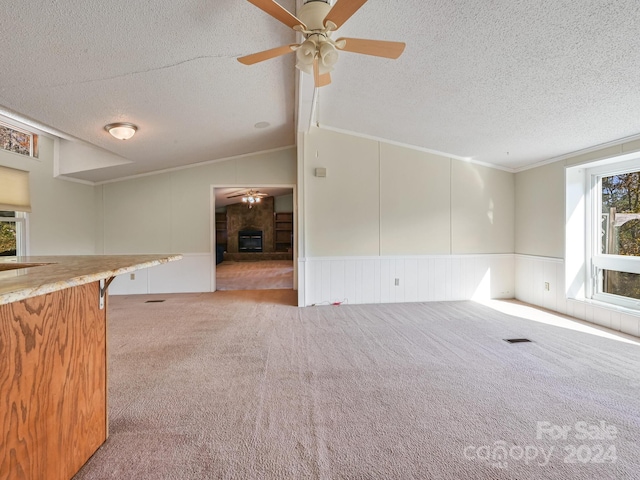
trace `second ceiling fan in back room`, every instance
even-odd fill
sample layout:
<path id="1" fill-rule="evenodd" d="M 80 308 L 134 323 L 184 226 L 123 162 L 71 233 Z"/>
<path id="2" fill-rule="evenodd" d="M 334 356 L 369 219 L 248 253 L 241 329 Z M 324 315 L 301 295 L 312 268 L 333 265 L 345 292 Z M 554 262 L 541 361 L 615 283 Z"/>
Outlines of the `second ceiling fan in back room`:
<path id="1" fill-rule="evenodd" d="M 262 198 L 267 197 L 269 194 L 262 193 L 256 190 L 251 189 L 243 193 L 238 193 L 227 196 L 227 198 L 231 198 L 242 197 L 242 202 L 248 204 L 248 208 L 251 209 L 255 203 L 260 203 Z"/>
<path id="2" fill-rule="evenodd" d="M 331 83 L 330 73 L 334 68 L 338 58 L 338 51 L 344 51 L 394 59 L 398 58 L 404 50 L 406 44 L 398 42 L 352 38 L 340 38 L 333 40 L 330 35 L 345 23 L 367 0 L 337 0 L 334 6 L 330 5 L 329 0 L 309 0 L 304 3 L 296 17 L 273 0 L 248 0 L 248 1 L 283 23 L 302 34 L 305 38 L 302 43 L 282 46 L 238 58 L 238 61 L 246 65 L 250 65 L 287 54 L 295 51 L 297 59 L 296 67 L 301 70 L 314 76 L 314 83 L 317 88 Z"/>

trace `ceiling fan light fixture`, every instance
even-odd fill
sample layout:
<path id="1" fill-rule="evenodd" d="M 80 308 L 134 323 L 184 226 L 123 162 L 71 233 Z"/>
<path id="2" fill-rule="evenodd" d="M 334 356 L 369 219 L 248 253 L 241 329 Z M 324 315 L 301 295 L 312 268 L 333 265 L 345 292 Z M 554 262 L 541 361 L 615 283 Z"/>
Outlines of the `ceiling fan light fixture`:
<path id="1" fill-rule="evenodd" d="M 317 52 L 317 46 L 316 42 L 311 39 L 307 39 L 297 48 L 296 52 L 296 56 L 299 63 L 305 65 L 312 65 Z"/>
<path id="2" fill-rule="evenodd" d="M 366 0 L 303 0 L 302 6 L 297 9 L 297 16 L 293 15 L 274 0 L 248 0 L 248 1 L 290 28 L 303 35 L 304 41 L 300 44 L 286 45 L 237 58 L 240 63 L 250 65 L 284 55 L 296 51 L 296 68 L 314 77 L 314 86 L 319 87 L 328 85 L 332 82 L 330 74 L 338 59 L 339 51 L 343 51 L 385 58 L 396 59 L 401 55 L 405 47 L 403 42 L 351 38 L 331 39 L 331 34 L 340 27 L 368 1 Z"/>
<path id="3" fill-rule="evenodd" d="M 138 128 L 137 126 L 131 123 L 123 122 L 118 122 L 109 124 L 104 127 L 114 138 L 121 140 L 126 140 L 132 138 L 136 132 Z"/>
<path id="4" fill-rule="evenodd" d="M 305 64 L 298 62 L 296 64 L 296 68 L 305 73 L 309 74 L 313 74 L 313 64 Z"/>
<path id="5" fill-rule="evenodd" d="M 333 67 L 336 63 L 338 59 L 338 52 L 335 46 L 328 42 L 323 42 L 320 47 L 319 51 L 321 60 L 325 66 L 329 67 Z"/>
<path id="6" fill-rule="evenodd" d="M 320 74 L 324 74 L 333 71 L 334 67 L 338 60 L 338 52 L 335 46 L 328 42 L 323 42 L 320 46 L 319 50 L 320 70 Z"/>
<path id="7" fill-rule="evenodd" d="M 235 195 L 227 196 L 230 198 L 241 197 L 241 201 L 247 205 L 250 210 L 254 204 L 261 203 L 262 197 L 267 197 L 268 195 L 264 193 L 250 189 L 244 193 Z"/>

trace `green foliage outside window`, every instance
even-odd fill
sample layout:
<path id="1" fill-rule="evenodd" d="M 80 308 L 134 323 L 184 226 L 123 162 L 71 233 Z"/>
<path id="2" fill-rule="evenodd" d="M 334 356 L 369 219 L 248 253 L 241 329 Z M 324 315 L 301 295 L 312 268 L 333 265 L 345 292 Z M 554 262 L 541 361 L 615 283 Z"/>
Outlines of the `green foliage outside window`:
<path id="1" fill-rule="evenodd" d="M 604 227 L 606 231 L 603 242 L 603 253 L 631 256 L 640 256 L 640 172 L 632 172 L 602 178 L 602 214 L 610 218 L 609 225 Z M 631 273 L 611 271 L 604 271 L 603 285 L 603 292 L 640 299 L 640 275 Z M 621 225 L 616 226 L 616 215 L 619 219 L 621 214 L 628 216 Z"/>
<path id="2" fill-rule="evenodd" d="M 16 222 L 0 222 L 0 255 L 9 255 L 11 256 L 16 255 Z"/>
<path id="3" fill-rule="evenodd" d="M 632 172 L 630 173 L 610 176 L 602 178 L 602 197 L 603 213 L 607 213 L 611 207 L 616 208 L 617 213 L 640 213 L 640 172 Z"/>

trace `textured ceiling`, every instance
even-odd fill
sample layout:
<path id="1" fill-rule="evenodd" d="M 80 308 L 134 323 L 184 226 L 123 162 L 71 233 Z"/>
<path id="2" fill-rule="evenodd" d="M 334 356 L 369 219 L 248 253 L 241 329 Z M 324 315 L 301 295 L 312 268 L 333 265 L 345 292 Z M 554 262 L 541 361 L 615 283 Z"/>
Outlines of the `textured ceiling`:
<path id="1" fill-rule="evenodd" d="M 341 35 L 358 37 L 373 35 L 378 38 L 403 40 L 408 44 L 405 52 L 396 62 L 344 53 L 334 75 L 334 84 L 320 92 L 319 123 L 325 126 L 357 132 L 510 168 L 516 168 L 640 133 L 640 3 L 636 0 L 607 1 L 601 0 L 487 0 L 481 1 L 414 0 L 393 2 L 370 1 L 342 28 Z"/>
<path id="2" fill-rule="evenodd" d="M 543 0 L 536 2 L 525 0 L 370 0 L 334 35 L 407 42 L 405 53 L 396 61 L 342 52 L 330 86 L 319 89 L 316 114 L 320 126 L 362 134 L 505 167 L 516 168 L 640 133 L 640 2 L 629 0 Z M 251 66 L 240 65 L 236 57 L 296 41 L 295 33 L 245 0 L 197 0 L 148 2 L 77 0 L 3 1 L 0 19 L 3 46 L 0 50 L 0 107 L 131 160 L 130 164 L 73 173 L 76 178 L 99 181 L 286 146 L 295 143 L 296 78 L 293 54 Z M 126 143 L 112 139 L 102 128 L 113 121 L 130 121 L 141 127 L 137 135 Z M 280 0 L 283 7 L 295 12 L 295 0 Z M 301 103 L 309 102 L 310 89 L 300 89 Z M 270 127 L 256 130 L 254 123 L 269 121 Z"/>
<path id="3" fill-rule="evenodd" d="M 137 2 L 118 0 L 103 1 L 31 0 L 3 2 L 0 29 L 3 39 L 0 60 L 5 67 L 0 74 L 0 106 L 129 159 L 134 163 L 73 175 L 90 180 L 101 180 L 276 148 L 294 144 L 295 79 L 293 57 L 248 67 L 236 62 L 236 57 L 275 45 L 295 42 L 295 33 L 244 0 L 204 0 Z M 117 121 L 129 121 L 140 126 L 134 139 L 124 142 L 115 140 L 103 130 L 104 125 Z M 270 122 L 269 128 L 255 129 L 257 122 Z M 295 9 L 295 1 L 282 2 L 288 8 Z"/>

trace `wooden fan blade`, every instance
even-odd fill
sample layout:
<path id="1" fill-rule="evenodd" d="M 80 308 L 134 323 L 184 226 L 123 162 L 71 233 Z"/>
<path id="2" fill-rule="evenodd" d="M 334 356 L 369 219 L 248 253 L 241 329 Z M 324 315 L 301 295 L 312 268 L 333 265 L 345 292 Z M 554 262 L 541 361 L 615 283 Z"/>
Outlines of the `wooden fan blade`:
<path id="1" fill-rule="evenodd" d="M 251 65 L 270 59 L 290 53 L 294 51 L 293 48 L 298 45 L 285 45 L 260 52 L 241 57 L 237 59 L 240 63 L 247 65 Z"/>
<path id="2" fill-rule="evenodd" d="M 338 45 L 343 41 L 347 43 L 340 49 L 344 51 L 394 59 L 398 58 L 403 52 L 406 45 L 402 42 L 397 42 L 374 40 L 351 38 L 341 38 L 335 41 Z"/>
<path id="3" fill-rule="evenodd" d="M 317 55 L 314 59 L 313 65 L 313 69 L 314 83 L 315 87 L 321 87 L 320 82 L 319 63 Z"/>
<path id="4" fill-rule="evenodd" d="M 331 80 L 330 73 L 320 74 L 319 71 L 319 61 L 317 56 L 314 60 L 313 66 L 314 86 L 319 88 L 330 84 Z"/>
<path id="5" fill-rule="evenodd" d="M 331 83 L 331 78 L 330 73 L 326 73 L 319 76 L 319 84 L 318 86 L 320 87 L 328 85 Z"/>
<path id="6" fill-rule="evenodd" d="M 327 27 L 330 21 L 336 27 L 332 27 L 332 30 L 336 30 L 342 26 L 367 0 L 338 0 L 325 17 L 324 24 Z"/>
<path id="7" fill-rule="evenodd" d="M 306 28 L 305 24 L 297 18 L 274 0 L 247 0 L 251 3 L 276 19 L 293 29 L 297 26 L 302 26 L 305 30 Z"/>

